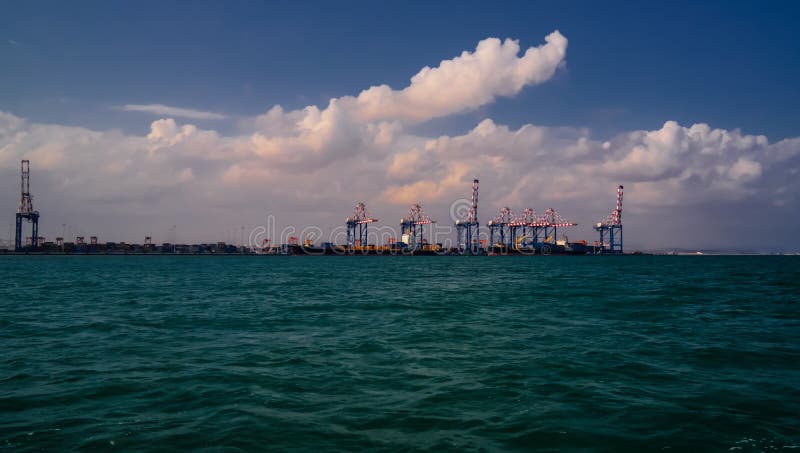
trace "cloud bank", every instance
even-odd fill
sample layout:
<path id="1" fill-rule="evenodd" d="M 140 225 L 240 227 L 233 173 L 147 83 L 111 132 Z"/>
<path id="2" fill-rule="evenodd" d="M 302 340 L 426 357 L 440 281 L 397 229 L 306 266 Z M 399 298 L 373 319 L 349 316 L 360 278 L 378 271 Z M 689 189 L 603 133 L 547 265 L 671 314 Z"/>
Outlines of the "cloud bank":
<path id="1" fill-rule="evenodd" d="M 800 137 L 772 143 L 764 136 L 743 134 L 738 130 L 715 129 L 705 124 L 682 125 L 670 120 L 654 130 L 635 130 L 602 140 L 593 137 L 588 128 L 548 127 L 527 124 L 515 130 L 486 118 L 461 136 L 423 137 L 410 132 L 409 126 L 432 118 L 464 112 L 552 78 L 564 61 L 568 40 L 555 31 L 540 45 L 521 52 L 518 41 L 491 39 L 480 41 L 475 50 L 418 72 L 407 87 L 397 90 L 384 85 L 363 90 L 360 94 L 332 99 L 324 108 L 313 106 L 287 111 L 276 105 L 254 119 L 251 132 L 228 136 L 169 118 L 156 119 L 145 136 L 35 123 L 0 111 L 0 172 L 14 176 L 21 158 L 31 159 L 34 172 L 34 195 L 39 199 L 53 199 L 88 217 L 129 219 L 107 227 L 106 237 L 123 233 L 130 241 L 146 234 L 129 217 L 141 219 L 141 225 L 183 223 L 184 240 L 212 240 L 232 225 L 255 225 L 268 210 L 296 224 L 314 223 L 326 228 L 338 225 L 359 199 L 382 219 L 400 218 L 410 203 L 421 202 L 432 216 L 446 224 L 449 203 L 468 194 L 472 178 L 481 178 L 481 222 L 487 221 L 500 206 L 532 207 L 541 212 L 551 206 L 583 225 L 574 237 L 593 238 L 589 225 L 611 211 L 616 184 L 626 184 L 627 241 L 662 246 L 687 244 L 687 231 L 697 240 L 717 239 L 722 246 L 747 233 L 758 244 L 757 227 L 739 220 L 736 227 L 719 228 L 744 217 L 782 213 L 790 217 L 783 224 L 797 227 L 800 162 Z M 4 176 L 3 205 L 9 214 L 16 206 L 16 179 Z M 786 237 L 761 237 L 761 245 L 772 246 Z M 714 207 L 715 218 L 702 217 Z"/>

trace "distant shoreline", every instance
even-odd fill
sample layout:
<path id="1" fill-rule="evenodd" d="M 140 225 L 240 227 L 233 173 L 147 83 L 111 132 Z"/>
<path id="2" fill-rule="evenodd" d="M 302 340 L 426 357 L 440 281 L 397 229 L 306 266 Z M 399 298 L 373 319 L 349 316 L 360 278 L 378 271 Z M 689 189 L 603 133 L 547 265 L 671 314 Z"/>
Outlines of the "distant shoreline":
<path id="1" fill-rule="evenodd" d="M 89 257 L 137 257 L 144 256 L 163 257 L 167 256 L 196 257 L 200 256 L 207 257 L 262 257 L 315 256 L 358 256 L 362 257 L 373 256 L 450 256 L 454 257 L 463 256 L 483 256 L 487 257 L 508 256 L 602 256 L 598 254 L 590 254 L 576 255 L 558 254 L 544 255 L 540 253 L 536 254 L 528 254 L 512 253 L 491 255 L 484 253 L 469 255 L 462 253 L 455 253 L 447 252 L 424 254 L 402 253 L 332 253 L 328 254 L 314 253 L 288 253 L 284 254 L 270 253 L 163 253 L 159 252 L 145 253 L 72 253 L 42 252 L 20 252 L 0 250 L 0 256 L 66 256 Z M 706 256 L 800 256 L 800 252 L 782 253 L 722 252 L 704 252 L 700 253 L 684 252 L 671 253 L 657 252 L 633 252 L 631 253 L 618 254 L 614 256 L 678 256 L 682 257 L 693 256 L 699 257 Z"/>

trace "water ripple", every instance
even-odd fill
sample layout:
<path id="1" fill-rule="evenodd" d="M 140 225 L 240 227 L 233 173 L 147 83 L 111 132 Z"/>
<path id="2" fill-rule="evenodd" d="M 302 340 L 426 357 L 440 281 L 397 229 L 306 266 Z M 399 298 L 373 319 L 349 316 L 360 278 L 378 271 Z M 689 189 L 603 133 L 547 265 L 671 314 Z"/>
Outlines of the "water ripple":
<path id="1" fill-rule="evenodd" d="M 8 283 L 0 289 L 0 450 L 149 450 L 182 449 L 223 451 L 294 450 L 609 451 L 791 451 L 800 445 L 800 261 L 791 257 L 421 257 L 412 259 L 305 257 L 53 257 L 0 257 L 0 268 Z"/>

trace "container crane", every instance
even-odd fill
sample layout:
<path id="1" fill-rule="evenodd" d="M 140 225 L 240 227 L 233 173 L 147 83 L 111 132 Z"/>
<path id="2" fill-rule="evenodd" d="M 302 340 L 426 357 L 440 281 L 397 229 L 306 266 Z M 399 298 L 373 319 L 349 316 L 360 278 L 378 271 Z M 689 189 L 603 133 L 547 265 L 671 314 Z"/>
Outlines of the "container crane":
<path id="1" fill-rule="evenodd" d="M 38 248 L 39 237 L 38 230 L 39 212 L 33 209 L 32 198 L 30 191 L 30 164 L 29 160 L 21 160 L 21 196 L 16 218 L 15 251 L 23 251 L 23 220 L 32 224 L 32 232 L 30 238 L 30 249 L 34 251 Z"/>
<path id="2" fill-rule="evenodd" d="M 503 246 L 509 246 L 512 241 L 508 243 L 506 241 L 506 232 L 508 232 L 511 237 L 511 229 L 510 225 L 514 219 L 512 219 L 513 215 L 511 209 L 507 206 L 502 208 L 498 216 L 488 222 L 487 225 L 490 237 L 488 246 L 493 247 L 498 244 L 495 241 L 495 233 L 499 233 L 499 244 Z"/>
<path id="3" fill-rule="evenodd" d="M 538 236 L 538 228 L 532 226 L 535 222 L 537 218 L 536 212 L 531 208 L 525 208 L 521 214 L 514 216 L 509 225 L 510 244 L 513 243 L 516 249 L 524 248 L 530 243 L 536 243 Z"/>
<path id="4" fill-rule="evenodd" d="M 623 192 L 623 185 L 618 185 L 616 205 L 615 208 L 609 216 L 603 221 L 597 223 L 593 228 L 599 232 L 600 239 L 599 243 L 601 253 L 619 254 L 623 254 L 622 214 Z"/>
<path id="5" fill-rule="evenodd" d="M 357 202 L 353 215 L 346 218 L 347 238 L 347 244 L 351 246 L 359 246 L 364 247 L 367 245 L 368 237 L 368 225 L 378 221 L 378 219 L 370 217 L 368 212 L 363 202 Z"/>
<path id="6" fill-rule="evenodd" d="M 539 228 L 542 233 L 541 243 L 550 244 L 557 244 L 557 231 L 559 227 L 569 227 L 576 226 L 579 224 L 563 219 L 556 210 L 552 208 L 548 208 L 543 216 L 539 217 L 531 226 L 535 228 Z"/>
<path id="7" fill-rule="evenodd" d="M 401 226 L 402 242 L 408 245 L 413 246 L 424 243 L 424 225 L 436 223 L 436 221 L 428 217 L 424 212 L 420 204 L 417 203 L 412 205 L 408 214 L 401 219 L 400 226 Z"/>
<path id="8" fill-rule="evenodd" d="M 457 230 L 457 240 L 459 248 L 463 247 L 462 249 L 469 255 L 479 253 L 480 249 L 479 237 L 478 204 L 478 198 L 479 180 L 474 178 L 472 188 L 472 200 L 470 208 L 462 218 L 455 221 L 455 225 Z"/>

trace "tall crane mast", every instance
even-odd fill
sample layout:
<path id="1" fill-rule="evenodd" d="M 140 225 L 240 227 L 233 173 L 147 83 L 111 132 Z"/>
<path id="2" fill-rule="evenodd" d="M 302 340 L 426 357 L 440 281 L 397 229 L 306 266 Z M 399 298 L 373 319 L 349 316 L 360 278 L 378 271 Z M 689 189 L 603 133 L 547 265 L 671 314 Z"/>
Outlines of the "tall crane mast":
<path id="1" fill-rule="evenodd" d="M 617 192 L 617 198 L 615 208 L 605 220 L 597 223 L 594 228 L 599 232 L 599 244 L 601 253 L 619 254 L 623 253 L 622 215 L 623 193 L 623 186 L 619 184 Z"/>
<path id="2" fill-rule="evenodd" d="M 463 245 L 463 249 L 468 255 L 480 252 L 479 233 L 478 208 L 478 198 L 479 180 L 474 178 L 472 188 L 472 200 L 471 205 L 465 216 L 455 221 L 455 225 L 457 230 L 457 240 L 459 248 Z"/>
<path id="3" fill-rule="evenodd" d="M 33 209 L 32 198 L 30 191 L 30 164 L 29 160 L 21 160 L 21 194 L 19 206 L 16 217 L 15 251 L 22 251 L 24 247 L 23 228 L 23 220 L 32 224 L 32 233 L 30 239 L 30 247 L 33 251 L 37 250 L 39 241 L 38 230 L 39 212 Z"/>

